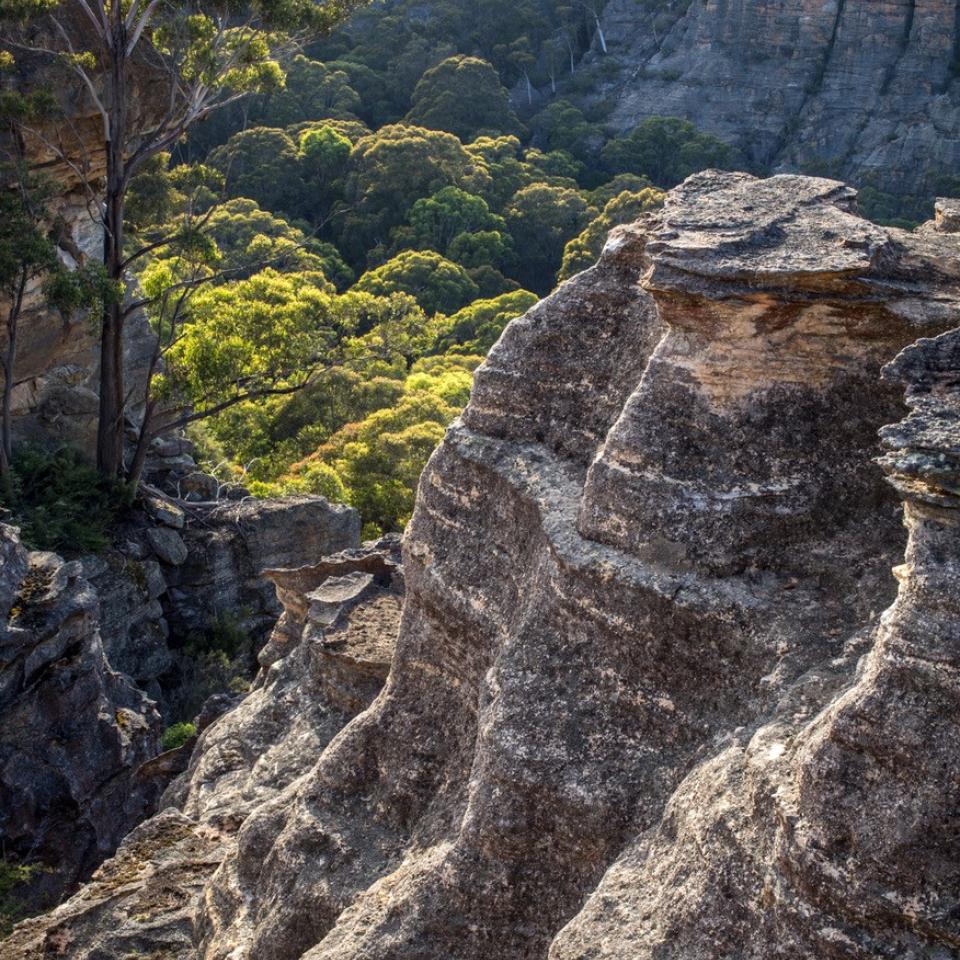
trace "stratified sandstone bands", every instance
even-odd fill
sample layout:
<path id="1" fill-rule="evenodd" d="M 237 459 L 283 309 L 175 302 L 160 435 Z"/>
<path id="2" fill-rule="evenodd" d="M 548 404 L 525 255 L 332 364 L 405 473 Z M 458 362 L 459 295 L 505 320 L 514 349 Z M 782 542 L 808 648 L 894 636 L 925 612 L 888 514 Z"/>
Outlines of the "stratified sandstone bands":
<path id="1" fill-rule="evenodd" d="M 600 263 L 511 325 L 480 371 L 470 406 L 425 471 L 404 551 L 406 599 L 390 674 L 377 699 L 328 743 L 303 740 L 309 762 L 243 801 L 237 784 L 270 767 L 270 751 L 241 707 L 209 728 L 177 805 L 194 817 L 218 807 L 211 829 L 225 824 L 236 801 L 243 822 L 198 899 L 194 931 L 177 960 L 732 960 L 954 956 L 960 939 L 957 915 L 955 664 L 959 626 L 955 508 L 958 463 L 956 322 L 960 312 L 960 243 L 945 205 L 935 227 L 914 234 L 873 226 L 855 215 L 855 193 L 833 180 L 706 173 L 674 190 L 663 210 L 613 234 Z M 299 574 L 276 579 L 287 612 L 263 656 L 293 674 L 311 646 Z M 374 570 L 358 567 L 321 587 L 327 600 L 377 588 Z M 337 701 L 338 671 L 313 669 L 316 704 Z M 377 597 L 368 598 L 372 628 L 357 635 L 350 661 L 365 664 L 376 632 Z M 86 915 L 76 899 L 59 911 L 61 931 L 81 929 Z M 120 956 L 78 933 L 79 958 Z M 273 697 L 267 684 L 250 697 L 258 716 L 269 716 Z M 220 776 L 218 750 L 230 743 L 239 773 Z M 897 492 L 906 498 L 910 541 L 903 566 L 904 534 Z"/>
<path id="2" fill-rule="evenodd" d="M 648 116 L 681 116 L 738 148 L 748 164 L 767 169 L 821 173 L 904 194 L 931 195 L 960 170 L 960 23 L 955 0 L 675 0 L 659 3 L 609 0 L 601 17 L 609 55 L 594 50 L 590 97 L 613 105 L 612 124 L 626 132 Z"/>

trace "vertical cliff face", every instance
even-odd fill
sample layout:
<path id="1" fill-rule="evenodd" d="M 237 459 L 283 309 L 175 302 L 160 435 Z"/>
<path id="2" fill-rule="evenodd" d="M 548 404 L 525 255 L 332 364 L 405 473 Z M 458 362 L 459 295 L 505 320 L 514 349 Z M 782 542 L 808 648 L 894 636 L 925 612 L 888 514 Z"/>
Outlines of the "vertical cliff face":
<path id="1" fill-rule="evenodd" d="M 960 856 L 955 826 L 958 717 L 956 670 L 960 647 L 960 339 L 957 330 L 907 347 L 884 371 L 885 378 L 906 388 L 910 415 L 882 432 L 889 451 L 880 461 L 903 500 L 909 539 L 904 563 L 894 569 L 900 588 L 895 602 L 866 636 L 852 638 L 836 661 L 816 665 L 789 690 L 768 722 L 739 736 L 690 775 L 671 800 L 655 832 L 627 847 L 581 912 L 554 941 L 550 960 L 617 958 L 767 958 L 774 951 L 783 958 L 935 958 L 955 956 L 960 943 L 956 909 Z"/>
<path id="2" fill-rule="evenodd" d="M 50 205 L 50 217 L 58 221 L 58 257 L 68 269 L 103 258 L 103 234 L 99 207 L 105 168 L 102 122 L 90 95 L 74 75 L 59 68 L 51 57 L 15 48 L 16 66 L 4 81 L 16 88 L 47 91 L 58 101 L 59 117 L 22 133 L 22 140 L 16 148 L 6 140 L 8 132 L 0 133 L 0 151 L 21 150 L 32 171 L 48 179 L 57 196 Z M 41 280 L 33 280 L 28 287 L 19 328 L 18 353 L 12 404 L 14 438 L 45 445 L 65 442 L 92 450 L 96 431 L 99 372 L 99 319 L 85 313 L 65 317 L 45 302 Z M 155 337 L 143 312 L 131 314 L 125 328 L 125 367 L 133 417 L 140 405 Z M 131 124 L 137 129 L 166 108 L 163 96 L 165 79 L 155 66 L 138 58 L 132 67 L 129 108 Z M 67 4 L 61 18 L 79 50 L 97 48 L 82 10 Z M 0 349 L 6 342 L 6 329 L 0 330 Z"/>
<path id="3" fill-rule="evenodd" d="M 541 956 L 604 876 L 658 821 L 685 775 L 802 690 L 807 672 L 842 657 L 847 638 L 873 623 L 895 593 L 888 571 L 903 553 L 896 502 L 869 461 L 878 452 L 876 430 L 902 414 L 900 391 L 880 383 L 880 367 L 917 336 L 955 323 L 960 265 L 956 239 L 881 230 L 854 215 L 852 192 L 832 181 L 707 174 L 689 180 L 649 222 L 615 233 L 600 264 L 510 327 L 478 376 L 473 400 L 425 472 L 406 549 L 408 597 L 392 672 L 379 700 L 332 743 L 310 774 L 244 822 L 236 854 L 219 869 L 204 904 L 199 955 L 210 958 L 472 958 Z M 589 956 L 607 941 L 610 957 L 631 955 L 629 943 L 606 927 L 556 944 L 568 956 Z M 610 897 L 597 892 L 598 914 Z"/>
<path id="4" fill-rule="evenodd" d="M 614 124 L 626 130 L 650 115 L 682 116 L 740 148 L 750 163 L 774 169 L 816 171 L 853 180 L 873 179 L 885 189 L 906 193 L 933 193 L 935 179 L 960 170 L 957 133 L 960 128 L 960 80 L 957 73 L 960 20 L 953 0 L 749 0 L 715 0 L 645 4 L 629 0 L 610 0 L 604 11 L 604 26 L 610 54 L 603 72 L 613 77 L 599 95 L 614 100 Z"/>
<path id="5" fill-rule="evenodd" d="M 404 551 L 406 598 L 390 674 L 378 697 L 331 740 L 305 738 L 294 777 L 283 776 L 264 719 L 291 716 L 280 678 L 324 674 L 317 684 L 290 688 L 309 696 L 308 716 L 340 700 L 344 664 L 365 663 L 385 598 L 383 573 L 358 564 L 313 589 L 315 570 L 276 577 L 287 612 L 264 654 L 267 680 L 247 703 L 209 729 L 171 810 L 143 827 L 100 874 L 105 883 L 134 855 L 159 872 L 189 857 L 134 846 L 184 816 L 209 873 L 190 873 L 175 908 L 137 888 L 121 935 L 103 933 L 112 909 L 96 889 L 14 934 L 12 957 L 62 939 L 79 959 L 167 947 L 178 960 L 521 960 L 838 958 L 951 956 L 960 941 L 956 915 L 954 650 L 956 646 L 957 338 L 950 330 L 960 313 L 960 238 L 945 204 L 935 227 L 915 233 L 879 228 L 856 216 L 853 191 L 832 180 L 708 173 L 689 179 L 648 219 L 614 232 L 600 262 L 511 325 L 478 373 L 470 405 L 427 466 Z M 329 609 L 361 599 L 358 631 L 345 639 L 343 664 L 330 664 Z M 210 858 L 195 831 L 227 824 L 234 804 L 243 822 Z M 176 914 L 176 940 L 153 936 Z M 181 909 L 195 903 L 190 933 Z"/>

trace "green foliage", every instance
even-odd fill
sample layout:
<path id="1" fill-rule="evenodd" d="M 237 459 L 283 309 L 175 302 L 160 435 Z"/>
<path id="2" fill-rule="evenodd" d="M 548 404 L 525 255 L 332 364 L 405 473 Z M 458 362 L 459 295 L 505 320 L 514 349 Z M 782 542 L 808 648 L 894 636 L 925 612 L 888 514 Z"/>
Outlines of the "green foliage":
<path id="1" fill-rule="evenodd" d="M 565 246 L 596 215 L 596 211 L 579 191 L 566 187 L 532 184 L 517 193 L 507 207 L 504 214 L 516 248 L 525 252 L 517 277 L 527 288 L 541 294 L 549 292 L 561 263 Z"/>
<path id="2" fill-rule="evenodd" d="M 283 274 L 270 268 L 238 283 L 200 290 L 191 303 L 191 321 L 166 353 L 166 370 L 158 393 L 175 388 L 185 395 L 195 408 L 215 406 L 247 391 L 281 389 L 284 384 L 309 375 L 313 366 L 324 361 L 351 332 L 348 318 L 342 315 L 331 287 L 322 273 Z"/>
<path id="3" fill-rule="evenodd" d="M 468 400 L 473 371 L 482 357 L 433 358 L 431 363 L 416 364 L 404 382 L 402 395 L 392 407 L 375 411 L 362 421 L 346 425 L 317 450 L 315 457 L 333 467 L 342 479 L 349 493 L 349 500 L 362 514 L 368 536 L 383 531 L 403 529 L 412 512 L 417 481 L 430 455 L 442 438 L 446 427 L 459 413 Z"/>
<path id="4" fill-rule="evenodd" d="M 640 193 L 646 189 L 654 186 L 648 178 L 632 174 L 619 174 L 588 193 L 591 204 L 601 211 L 613 199 L 624 192 L 633 193 Z"/>
<path id="5" fill-rule="evenodd" d="M 0 860 L 0 940 L 8 936 L 17 922 L 25 917 L 27 913 L 17 896 L 18 892 L 32 881 L 37 874 L 47 869 L 37 864 L 25 864 L 13 861 L 5 857 Z"/>
<path id="6" fill-rule="evenodd" d="M 584 164 L 595 164 L 597 154 L 606 139 L 602 127 L 589 121 L 581 110 L 568 100 L 561 99 L 550 104 L 537 115 L 532 125 L 536 142 L 547 151 L 563 151 Z"/>
<path id="7" fill-rule="evenodd" d="M 253 638 L 245 623 L 248 611 L 219 610 L 212 615 L 203 630 L 189 635 L 180 653 L 178 664 L 181 682 L 171 709 L 171 717 L 179 722 L 174 725 L 182 729 L 192 727 L 192 723 L 184 722 L 197 714 L 208 697 L 226 690 L 245 693 L 256 666 Z"/>
<path id="8" fill-rule="evenodd" d="M 412 105 L 406 119 L 409 123 L 430 129 L 449 131 L 465 142 L 481 134 L 511 133 L 518 129 L 519 121 L 510 107 L 509 96 L 496 71 L 488 62 L 475 57 L 457 55 L 447 59 L 426 71 L 413 92 Z"/>
<path id="9" fill-rule="evenodd" d="M 187 155 L 203 162 L 189 167 L 164 158 L 140 175 L 127 221 L 140 239 L 158 234 L 158 221 L 174 236 L 137 272 L 148 296 L 200 279 L 183 310 L 182 327 L 170 344 L 157 395 L 165 404 L 217 414 L 196 433 L 211 456 L 258 495 L 314 493 L 358 505 L 369 530 L 400 528 L 411 511 L 419 469 L 467 398 L 472 370 L 508 324 L 552 288 L 558 269 L 566 276 L 595 259 L 607 231 L 660 201 L 652 185 L 681 179 L 689 169 L 729 159 L 725 145 L 672 118 L 654 118 L 611 144 L 603 126 L 610 105 L 586 109 L 577 94 L 580 58 L 595 37 L 597 4 L 553 0 L 393 1 L 357 13 L 348 27 L 313 43 L 287 63 L 284 78 L 257 69 L 245 50 L 236 82 L 258 93 L 195 130 Z M 210 71 L 209 25 L 203 17 L 172 31 L 169 49 L 191 49 L 185 71 Z M 196 669 L 209 675 L 241 677 L 233 652 L 199 649 Z M 524 128 L 512 110 L 508 88 L 524 93 L 527 81 L 556 96 L 527 105 Z M 288 23 L 301 0 L 277 0 L 268 15 Z M 150 304 L 156 325 L 162 311 Z"/>
<path id="10" fill-rule="evenodd" d="M 933 204 L 931 199 L 913 196 L 900 196 L 883 191 L 868 183 L 859 188 L 857 201 L 860 212 L 866 218 L 883 225 L 912 229 L 933 216 Z M 951 195 L 950 191 L 937 191 L 939 195 Z M 952 195 L 960 195 L 959 189 Z"/>
<path id="11" fill-rule="evenodd" d="M 250 119 L 253 124 L 269 121 L 270 125 L 281 126 L 324 118 L 353 118 L 361 106 L 360 95 L 352 88 L 348 72 L 298 54 L 288 66 L 284 86 L 255 105 Z"/>
<path id="12" fill-rule="evenodd" d="M 598 259 L 610 230 L 617 225 L 631 223 L 648 211 L 662 205 L 665 193 L 652 188 L 646 188 L 636 193 L 626 191 L 611 199 L 604 208 L 602 213 L 592 220 L 582 233 L 568 243 L 564 251 L 563 260 L 557 280 L 562 282 L 594 264 Z"/>
<path id="13" fill-rule="evenodd" d="M 42 212 L 45 208 L 45 196 L 10 190 L 0 193 L 0 295 L 10 302 L 15 298 L 18 286 L 57 268 L 56 246 L 43 226 Z M 6 172 L 0 167 L 0 177 Z"/>
<path id="14" fill-rule="evenodd" d="M 173 724 L 165 729 L 162 736 L 162 750 L 167 751 L 178 749 L 184 745 L 187 741 L 196 736 L 197 729 L 194 723 L 188 722 L 179 722 Z"/>
<path id="15" fill-rule="evenodd" d="M 244 197 L 255 200 L 261 207 L 277 212 L 295 210 L 305 190 L 300 167 L 300 157 L 297 145 L 283 130 L 265 127 L 255 127 L 236 134 L 223 146 L 212 150 L 207 162 L 225 177 L 227 195 L 231 197 Z"/>
<path id="16" fill-rule="evenodd" d="M 709 167 L 725 169 L 733 160 L 731 148 L 715 137 L 699 132 L 693 124 L 680 118 L 655 116 L 645 120 L 628 135 L 610 142 L 602 149 L 603 160 L 614 173 L 630 173 L 647 177 L 658 186 L 668 188 L 677 184 L 693 173 Z"/>
<path id="17" fill-rule="evenodd" d="M 495 266 L 505 262 L 510 250 L 510 240 L 506 233 L 506 224 L 503 218 L 491 212 L 486 200 L 455 187 L 447 187 L 428 198 L 419 199 L 412 207 L 408 215 L 409 230 L 400 229 L 394 233 L 394 243 L 399 239 L 414 248 L 440 252 L 466 267 L 477 267 L 487 264 Z"/>
<path id="18" fill-rule="evenodd" d="M 75 450 L 66 447 L 52 453 L 35 448 L 23 447 L 16 452 L 12 465 L 13 491 L 4 497 L 4 506 L 11 510 L 14 523 L 20 527 L 23 542 L 32 549 L 53 551 L 69 555 L 100 551 L 109 544 L 110 534 L 124 503 L 124 491 L 115 483 L 105 479 Z"/>
<path id="19" fill-rule="evenodd" d="M 338 227 L 341 239 L 341 248 L 353 263 L 361 262 L 367 251 L 380 242 L 386 242 L 392 229 L 403 223 L 410 208 L 419 199 L 431 196 L 447 186 L 459 186 L 471 193 L 483 193 L 482 187 L 489 179 L 489 175 L 457 138 L 448 133 L 403 125 L 392 125 L 360 140 L 353 149 L 344 188 L 344 202 L 347 210 Z"/>
<path id="20" fill-rule="evenodd" d="M 356 285 L 356 290 L 380 296 L 387 296 L 394 293 L 406 293 L 413 297 L 427 314 L 454 312 L 476 298 L 479 290 L 464 268 L 433 251 L 404 251 L 382 266 L 368 272 L 362 276 Z"/>
<path id="21" fill-rule="evenodd" d="M 538 297 L 526 290 L 518 290 L 487 300 L 478 300 L 465 307 L 444 321 L 440 328 L 434 348 L 436 354 L 485 355 L 497 340 L 505 327 L 511 320 L 522 315 L 538 301 Z"/>

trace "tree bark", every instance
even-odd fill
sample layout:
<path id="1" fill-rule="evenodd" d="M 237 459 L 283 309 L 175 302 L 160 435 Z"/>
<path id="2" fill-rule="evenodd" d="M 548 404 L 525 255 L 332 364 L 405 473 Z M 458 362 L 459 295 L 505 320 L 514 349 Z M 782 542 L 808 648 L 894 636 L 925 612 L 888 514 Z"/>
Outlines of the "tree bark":
<path id="1" fill-rule="evenodd" d="M 120 11 L 121 4 L 116 4 L 117 13 L 113 22 L 111 69 L 109 79 L 109 109 L 110 127 L 106 141 L 107 186 L 104 211 L 104 266 L 108 280 L 122 290 L 124 284 L 123 225 L 127 181 L 124 152 L 127 136 L 127 87 L 126 36 Z M 100 359 L 101 363 L 97 450 L 97 466 L 105 476 L 116 477 L 123 473 L 125 406 L 123 355 L 124 313 L 122 299 L 112 297 L 104 304 Z"/>
<path id="2" fill-rule="evenodd" d="M 7 326 L 8 342 L 3 360 L 4 382 L 2 400 L 2 413 L 0 413 L 0 473 L 6 493 L 10 494 L 11 482 L 12 438 L 12 418 L 11 409 L 17 353 L 17 339 L 19 315 L 22 307 L 27 278 L 26 270 L 22 270 L 15 296 L 8 313 Z"/>
<path id="3" fill-rule="evenodd" d="M 145 407 L 143 422 L 139 434 L 128 476 L 128 481 L 131 491 L 135 492 L 139 486 L 150 442 L 154 438 L 153 427 L 153 417 L 155 406 L 154 402 L 148 399 Z"/>

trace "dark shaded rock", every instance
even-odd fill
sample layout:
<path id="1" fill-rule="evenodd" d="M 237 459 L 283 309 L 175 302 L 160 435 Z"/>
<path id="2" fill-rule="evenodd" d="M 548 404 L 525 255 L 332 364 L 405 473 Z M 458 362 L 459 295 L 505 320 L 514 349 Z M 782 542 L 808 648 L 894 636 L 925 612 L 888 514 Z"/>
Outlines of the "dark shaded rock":
<path id="1" fill-rule="evenodd" d="M 296 567 L 359 543 L 360 523 L 358 512 L 344 505 L 334 505 L 320 497 L 300 496 L 267 500 L 248 499 L 190 506 L 188 526 L 182 535 L 188 552 L 177 569 L 166 571 L 170 591 L 163 605 L 174 634 L 180 637 L 207 631 L 217 616 L 226 612 L 237 617 L 256 639 L 257 648 L 274 625 L 281 609 L 272 585 L 260 573 L 272 567 Z"/>
<path id="2" fill-rule="evenodd" d="M 127 960 L 138 953 L 184 960 L 195 957 L 193 930 L 195 912 L 206 883 L 235 846 L 237 830 L 250 810 L 272 801 L 313 765 L 315 758 L 346 722 L 374 699 L 387 674 L 399 619 L 403 585 L 399 564 L 399 541 L 393 538 L 339 554 L 305 569 L 270 571 L 285 607 L 274 649 L 282 645 L 285 653 L 263 668 L 253 692 L 239 703 L 226 697 L 208 705 L 200 722 L 202 731 L 187 768 L 165 794 L 162 811 L 132 832 L 113 859 L 103 864 L 82 892 L 47 916 L 23 923 L 4 944 L 4 957 L 33 960 L 39 956 L 62 956 L 77 960 Z M 170 776 L 190 753 L 186 748 L 161 755 L 138 770 L 138 777 L 150 784 Z"/>
<path id="3" fill-rule="evenodd" d="M 0 570 L 0 596 L 12 607 L 0 626 L 0 838 L 6 856 L 42 866 L 31 882 L 13 893 L 26 910 L 47 906 L 88 875 L 150 809 L 148 799 L 131 782 L 131 771 L 159 751 L 160 722 L 152 703 L 123 676 L 113 671 L 104 654 L 99 631 L 97 596 L 78 561 L 66 563 L 53 554 L 26 553 L 11 527 L 0 526 L 4 562 Z"/>

